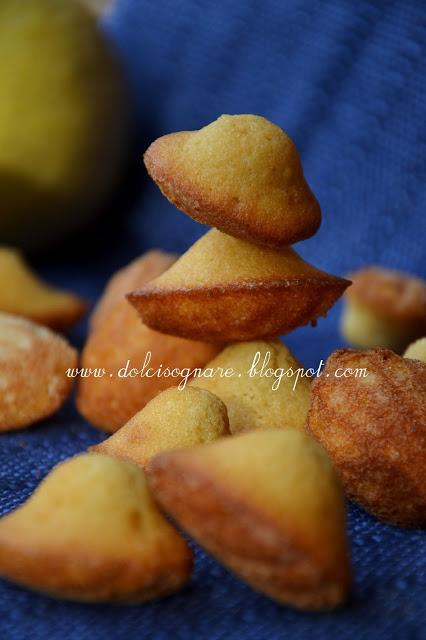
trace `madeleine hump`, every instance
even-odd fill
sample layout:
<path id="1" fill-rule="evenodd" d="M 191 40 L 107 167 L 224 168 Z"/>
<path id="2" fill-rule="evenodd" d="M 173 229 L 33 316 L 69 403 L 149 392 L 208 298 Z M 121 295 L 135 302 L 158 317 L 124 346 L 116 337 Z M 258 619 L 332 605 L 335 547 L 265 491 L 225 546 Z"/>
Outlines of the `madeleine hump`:
<path id="1" fill-rule="evenodd" d="M 152 280 L 128 296 L 145 324 L 155 330 L 171 335 L 213 342 L 242 341 L 281 335 L 289 332 L 297 327 L 316 322 L 320 316 L 324 316 L 351 282 L 321 271 L 306 262 L 290 247 L 278 251 L 260 247 L 212 229 L 199 240 L 162 275 Z"/>
<path id="2" fill-rule="evenodd" d="M 175 387 L 167 389 L 155 397 L 120 429 L 103 442 L 91 448 L 91 450 L 130 460 L 145 469 L 154 455 L 163 451 L 184 448 L 207 443 L 229 434 L 229 425 L 226 407 L 220 399 L 208 391 L 190 386 L 181 390 Z"/>
<path id="3" fill-rule="evenodd" d="M 191 573 L 192 556 L 184 540 L 160 513 L 149 492 L 143 471 L 131 463 L 100 454 L 83 454 L 61 463 L 52 470 L 35 492 L 23 505 L 0 519 L 0 575 L 13 582 L 61 599 L 92 602 L 142 602 L 174 592 L 186 583 Z"/>
<path id="4" fill-rule="evenodd" d="M 70 293 L 53 288 L 41 280 L 30 268 L 19 251 L 6 247 L 0 247 L 0 312 L 4 312 L 25 317 L 37 323 L 59 331 L 67 330 L 79 320 L 86 310 L 86 303 L 80 298 Z"/>
<path id="5" fill-rule="evenodd" d="M 243 115 L 224 115 L 198 131 L 185 131 L 166 135 L 153 142 L 146 152 L 144 158 L 148 172 L 166 197 L 181 210 L 196 221 L 215 227 L 226 233 L 264 246 L 280 248 L 311 236 L 318 230 L 321 220 L 320 207 L 305 179 L 298 151 L 290 138 L 282 129 L 263 117 L 247 114 Z"/>
<path id="6" fill-rule="evenodd" d="M 226 405 L 232 434 L 259 429 L 282 428 L 293 428 L 304 429 L 310 404 L 310 380 L 304 376 L 300 376 L 296 385 L 292 376 L 279 377 L 282 371 L 301 372 L 301 366 L 284 344 L 277 340 L 271 341 L 258 341 L 230 344 L 207 365 L 211 370 L 233 370 L 238 374 L 230 377 L 216 375 L 210 378 L 198 375 L 190 382 L 190 386 L 206 389 L 221 398 Z M 261 375 L 265 361 L 274 375 L 272 383 L 270 377 Z"/>
<path id="7" fill-rule="evenodd" d="M 345 526 L 345 503 L 338 477 L 324 450 L 307 434 L 294 429 L 253 432 L 219 440 L 214 443 L 180 451 L 161 453 L 153 459 L 148 470 L 149 483 L 158 502 L 182 527 L 221 562 L 259 591 L 282 603 L 309 610 L 329 609 L 341 605 L 347 597 L 351 582 Z"/>

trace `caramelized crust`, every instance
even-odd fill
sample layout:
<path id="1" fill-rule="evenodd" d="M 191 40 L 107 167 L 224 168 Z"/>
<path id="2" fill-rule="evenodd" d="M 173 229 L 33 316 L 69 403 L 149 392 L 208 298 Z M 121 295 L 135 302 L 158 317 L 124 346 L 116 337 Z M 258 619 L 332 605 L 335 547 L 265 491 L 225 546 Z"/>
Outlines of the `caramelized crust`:
<path id="1" fill-rule="evenodd" d="M 227 341 L 245 341 L 257 338 L 267 338 L 285 334 L 296 328 L 310 323 L 315 324 L 318 318 L 326 315 L 328 310 L 342 294 L 347 285 L 346 280 L 330 277 L 326 279 L 306 281 L 262 282 L 218 288 L 203 288 L 170 292 L 146 288 L 128 295 L 129 299 L 147 325 L 163 333 L 212 342 Z"/>
<path id="2" fill-rule="evenodd" d="M 125 298 L 127 292 L 159 275 L 173 263 L 175 257 L 159 251 L 151 251 L 136 260 L 116 274 L 108 285 L 92 316 L 90 333 L 81 357 L 81 369 L 105 369 L 106 374 L 99 378 L 92 374 L 79 380 L 77 399 L 78 409 L 86 419 L 96 426 L 110 432 L 116 431 L 158 393 L 168 387 L 179 384 L 181 377 L 151 376 L 119 377 L 118 373 L 124 369 L 129 359 L 129 369 L 134 368 L 140 371 L 149 351 L 151 355 L 149 367 L 155 370 L 162 365 L 171 369 L 201 367 L 221 350 L 219 346 L 173 337 L 160 335 L 143 324 L 135 311 Z"/>
<path id="3" fill-rule="evenodd" d="M 264 118 L 253 115 L 224 116 L 198 131 L 173 133 L 159 138 L 146 151 L 144 159 L 148 172 L 166 197 L 187 215 L 204 224 L 213 226 L 228 234 L 266 246 L 279 248 L 311 236 L 318 230 L 321 220 L 320 207 L 305 180 L 299 156 L 295 145 L 284 131 Z"/>
<path id="4" fill-rule="evenodd" d="M 223 341 L 241 341 L 280 335 L 306 324 L 313 323 L 329 309 L 349 285 L 349 281 L 327 274 L 308 264 L 291 248 L 280 251 L 261 248 L 247 242 L 230 237 L 216 230 L 211 230 L 191 247 L 179 260 L 162 275 L 128 296 L 145 323 L 155 330 L 177 336 L 214 342 Z"/>
<path id="5" fill-rule="evenodd" d="M 14 582 L 58 598 L 91 602 L 140 602 L 169 594 L 181 587 L 189 578 L 192 562 L 191 555 L 186 543 L 160 513 L 149 494 L 143 472 L 130 463 L 99 455 L 79 455 L 59 465 L 52 471 L 26 503 L 0 520 L 0 575 Z"/>
<path id="6" fill-rule="evenodd" d="M 62 336 L 21 317 L 0 313 L 0 432 L 23 428 L 31 425 L 51 415 L 61 407 L 70 393 L 73 379 L 67 375 L 67 370 L 77 366 L 77 353 Z"/>
<path id="7" fill-rule="evenodd" d="M 378 517 L 388 522 L 404 526 L 426 526 L 426 365 L 418 361 L 403 358 L 386 349 L 373 349 L 366 351 L 339 350 L 332 354 L 328 360 L 322 376 L 312 384 L 312 403 L 308 418 L 308 429 L 327 451 L 342 477 L 347 494 Z M 335 377 L 344 371 L 365 369 L 368 374 L 365 378 L 354 374 L 349 377 Z"/>
<path id="8" fill-rule="evenodd" d="M 152 461 L 149 471 L 149 480 L 156 499 L 200 544 L 257 590 L 280 602 L 301 608 L 314 610 L 331 608 L 342 604 L 348 594 L 350 578 L 345 530 L 345 507 L 340 485 L 326 455 L 311 438 L 299 431 L 290 429 L 252 432 L 192 449 L 161 454 Z"/>

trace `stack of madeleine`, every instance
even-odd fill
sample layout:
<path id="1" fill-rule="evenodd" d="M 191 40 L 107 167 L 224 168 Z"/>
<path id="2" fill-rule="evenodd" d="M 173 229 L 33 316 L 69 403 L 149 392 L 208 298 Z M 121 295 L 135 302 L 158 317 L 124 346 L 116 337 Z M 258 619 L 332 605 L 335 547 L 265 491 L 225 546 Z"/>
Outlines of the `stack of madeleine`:
<path id="1" fill-rule="evenodd" d="M 268 377 L 250 375 L 250 365 L 254 360 L 271 371 L 302 370 L 298 362 L 276 337 L 325 314 L 350 283 L 307 264 L 289 245 L 315 234 L 321 220 L 320 208 L 305 180 L 296 147 L 284 131 L 260 116 L 224 116 L 200 131 L 168 135 L 153 143 L 144 157 L 149 172 L 166 196 L 193 219 L 214 226 L 180 258 L 155 250 L 135 260 L 113 277 L 91 318 L 89 336 L 81 357 L 77 408 L 93 424 L 113 434 L 99 446 L 56 467 L 27 502 L 0 520 L 0 573 L 11 580 L 61 598 L 77 600 L 139 602 L 173 592 L 184 585 L 191 576 L 192 555 L 184 539 L 162 515 L 159 506 L 208 551 L 257 590 L 280 602 L 307 609 L 328 609 L 342 604 L 349 593 L 350 579 L 344 497 L 340 482 L 325 451 L 304 431 L 310 404 L 310 382 L 303 376 L 297 386 L 287 377 L 277 389 Z M 39 332 L 15 319 L 8 329 L 4 319 L 0 331 L 14 332 L 14 356 L 17 363 L 24 338 L 30 352 Z M 39 335 L 56 355 L 52 365 L 74 370 L 75 353 L 64 353 L 62 365 L 53 334 Z M 28 405 L 36 421 L 54 410 L 53 402 L 36 408 Z M 46 370 L 37 387 L 38 398 L 54 375 Z M 30 416 L 18 414 L 14 404 L 15 428 L 31 423 Z M 235 371 L 235 376 L 191 375 L 200 372 Z M 132 375 L 140 366 L 153 374 Z"/>

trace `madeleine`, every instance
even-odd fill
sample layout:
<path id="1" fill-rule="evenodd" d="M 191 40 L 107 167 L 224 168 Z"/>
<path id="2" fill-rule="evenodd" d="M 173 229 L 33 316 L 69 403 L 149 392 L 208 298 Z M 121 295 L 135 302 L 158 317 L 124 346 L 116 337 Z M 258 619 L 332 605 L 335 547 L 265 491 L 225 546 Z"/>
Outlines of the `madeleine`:
<path id="1" fill-rule="evenodd" d="M 258 429 L 283 428 L 304 429 L 310 404 L 310 380 L 306 376 L 301 366 L 284 344 L 278 341 L 253 341 L 228 346 L 208 364 L 200 376 L 194 377 L 189 385 L 209 390 L 223 400 L 227 408 L 231 432 L 236 433 Z M 230 376 L 221 375 L 221 372 L 232 370 L 234 374 Z"/>
<path id="2" fill-rule="evenodd" d="M 176 336 L 214 342 L 242 341 L 280 335 L 306 324 L 315 323 L 318 317 L 324 315 L 349 285 L 349 281 L 325 273 L 308 264 L 291 247 L 279 251 L 263 248 L 232 237 L 212 229 L 199 240 L 163 274 L 127 296 L 145 323 L 153 329 Z"/>
<path id="3" fill-rule="evenodd" d="M 68 371 L 77 365 L 77 353 L 62 336 L 21 317 L 0 313 L 0 432 L 23 428 L 31 425 L 51 415 L 60 408 L 70 394 L 72 383 L 72 377 L 68 375 Z"/>
<path id="4" fill-rule="evenodd" d="M 169 200 L 192 218 L 204 224 L 216 227 L 225 233 L 266 246 L 279 248 L 311 236 L 318 230 L 321 220 L 320 207 L 305 180 L 298 151 L 289 136 L 281 129 L 263 117 L 252 115 L 223 115 L 219 119 L 198 131 L 180 132 L 164 136 L 156 140 L 146 151 L 144 159 L 148 172 Z"/>
<path id="5" fill-rule="evenodd" d="M 146 466 L 154 455 L 166 450 L 189 447 L 210 442 L 229 434 L 229 425 L 226 408 L 221 400 L 208 391 L 188 387 L 183 389 L 171 388 L 164 391 L 153 399 L 125 425 L 105 441 L 95 446 L 92 450 L 127 459 L 142 467 Z"/>
<path id="6" fill-rule="evenodd" d="M 136 413 L 159 392 L 170 386 L 179 384 L 182 378 L 155 374 L 151 376 L 143 375 L 129 376 L 128 372 L 133 368 L 141 371 L 149 353 L 152 357 L 148 365 L 154 372 L 161 366 L 170 370 L 201 367 L 219 351 L 221 347 L 158 334 L 143 324 L 135 310 L 126 299 L 125 294 L 158 276 L 173 263 L 175 257 L 159 251 L 150 251 L 120 271 L 112 278 L 92 315 L 89 336 L 81 357 L 81 368 L 90 374 L 80 376 L 77 397 L 77 406 L 82 415 L 90 422 L 101 429 L 112 432 L 120 428 Z M 94 375 L 96 369 L 100 375 Z"/>
<path id="7" fill-rule="evenodd" d="M 405 526 L 426 526 L 426 365 L 420 362 L 401 357 L 388 350 L 376 349 L 365 351 L 339 350 L 332 354 L 327 362 L 322 376 L 312 384 L 312 403 L 308 418 L 308 429 L 327 451 L 341 475 L 347 494 L 376 516 L 390 523 Z"/>
<path id="8" fill-rule="evenodd" d="M 406 350 L 403 354 L 405 358 L 408 358 L 422 361 L 422 362 L 426 363 L 426 337 L 423 337 L 408 346 Z"/>
<path id="9" fill-rule="evenodd" d="M 350 577 L 345 526 L 345 504 L 338 479 L 326 454 L 312 438 L 297 430 L 267 430 L 236 436 L 191 449 L 160 454 L 151 463 L 149 473 L 150 486 L 160 504 L 183 528 L 220 561 L 258 590 L 279 602 L 305 609 L 328 609 L 342 604 L 348 594 Z"/>
<path id="10" fill-rule="evenodd" d="M 354 281 L 346 294 L 347 304 L 342 320 L 342 334 L 349 343 L 361 348 L 382 347 L 401 353 L 408 344 L 426 333 L 426 282 L 419 278 L 396 271 L 377 267 L 368 267 L 348 276 Z"/>
<path id="11" fill-rule="evenodd" d="M 0 247 L 0 312 L 4 312 L 25 317 L 38 323 L 59 331 L 66 330 L 76 323 L 85 312 L 86 304 L 83 300 L 73 294 L 61 291 L 46 284 L 31 270 L 19 251 L 6 247 Z"/>
<path id="12" fill-rule="evenodd" d="M 188 580 L 191 569 L 191 555 L 185 542 L 158 510 L 149 492 L 143 472 L 131 463 L 98 454 L 78 455 L 54 468 L 26 503 L 0 520 L 0 576 L 24 586 L 63 599 L 99 602 L 121 601 L 140 602 L 174 592 Z"/>

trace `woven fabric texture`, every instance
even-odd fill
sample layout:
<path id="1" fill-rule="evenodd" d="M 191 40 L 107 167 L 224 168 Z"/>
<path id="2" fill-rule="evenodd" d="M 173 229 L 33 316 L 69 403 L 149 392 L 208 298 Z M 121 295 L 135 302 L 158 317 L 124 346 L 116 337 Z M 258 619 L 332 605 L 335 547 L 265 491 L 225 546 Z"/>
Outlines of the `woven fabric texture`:
<path id="1" fill-rule="evenodd" d="M 147 143 L 159 135 L 176 130 L 199 128 L 223 113 L 259 113 L 286 129 L 300 148 L 307 178 L 323 207 L 323 224 L 317 236 L 297 246 L 304 257 L 323 269 L 340 275 L 367 263 L 377 263 L 426 276 L 426 137 L 425 102 L 426 6 L 418 0 L 385 2 L 361 0 L 222 0 L 213 3 L 196 0 L 117 0 L 116 9 L 106 16 L 103 25 L 121 53 L 135 99 L 137 157 L 132 179 L 113 211 L 55 255 L 43 259 L 38 265 L 46 277 L 95 301 L 110 273 L 150 247 L 183 252 L 205 230 L 172 207 L 146 178 L 140 156 Z M 0 640 L 89 640 L 107 638 L 118 640 L 196 640 L 274 640 L 280 638 L 299 640 L 426 639 L 426 534 L 389 527 L 350 504 L 349 523 L 355 582 L 351 603 L 337 613 L 305 614 L 276 604 L 254 592 L 197 548 L 193 582 L 178 595 L 142 606 L 84 605 L 58 602 L 0 582 Z M 2 514 L 21 503 L 55 463 L 101 440 L 103 436 L 77 416 L 72 400 L 58 415 L 36 427 L 0 438 L 0 509 Z M 303 363 L 312 367 L 343 343 L 338 330 L 340 303 L 313 329 L 300 329 L 285 339 Z M 87 326 L 83 322 L 70 337 L 81 346 Z"/>

